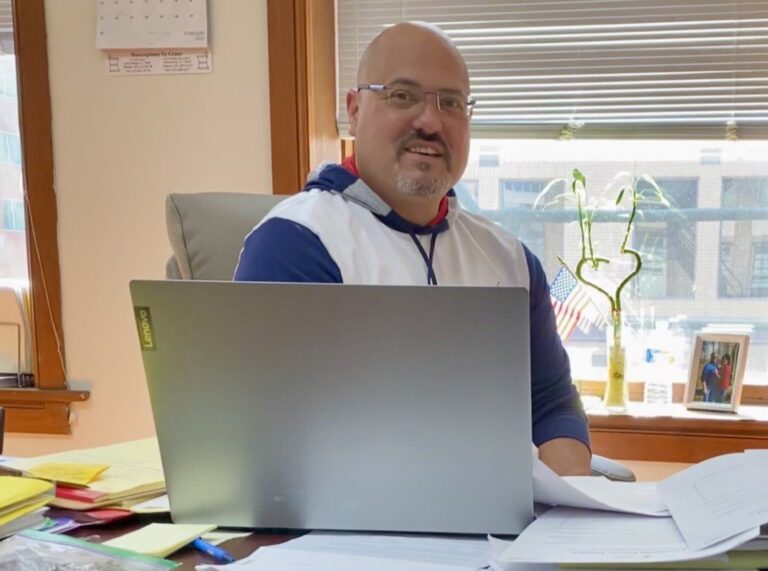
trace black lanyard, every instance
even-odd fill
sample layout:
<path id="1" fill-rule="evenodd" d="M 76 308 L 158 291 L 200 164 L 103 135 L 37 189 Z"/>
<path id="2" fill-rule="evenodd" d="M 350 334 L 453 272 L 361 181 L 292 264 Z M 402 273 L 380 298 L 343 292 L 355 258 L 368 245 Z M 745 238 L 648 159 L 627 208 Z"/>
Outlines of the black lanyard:
<path id="1" fill-rule="evenodd" d="M 433 266 L 433 262 L 437 233 L 431 235 L 429 255 L 426 252 L 417 236 L 411 231 L 410 236 L 417 247 L 427 267 L 427 271 L 428 285 L 438 285 L 436 275 Z"/>

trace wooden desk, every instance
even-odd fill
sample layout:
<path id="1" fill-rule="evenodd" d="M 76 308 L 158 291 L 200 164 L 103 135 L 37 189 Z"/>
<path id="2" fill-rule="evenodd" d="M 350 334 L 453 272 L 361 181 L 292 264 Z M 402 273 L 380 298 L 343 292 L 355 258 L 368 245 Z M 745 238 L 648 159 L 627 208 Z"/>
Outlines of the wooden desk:
<path id="1" fill-rule="evenodd" d="M 171 523 L 169 514 L 158 514 L 156 515 L 137 515 L 110 525 L 87 527 L 81 527 L 66 534 L 70 536 L 99 543 L 118 537 L 154 522 L 165 523 Z M 281 543 L 298 536 L 300 534 L 284 534 L 254 533 L 247 537 L 230 540 L 220 545 L 239 560 L 244 558 L 252 553 L 259 547 Z M 222 563 L 190 547 L 185 547 L 168 557 L 168 559 L 182 563 L 180 570 L 194 570 L 195 565 L 206 563 L 213 564 L 220 564 Z"/>
<path id="2" fill-rule="evenodd" d="M 111 525 L 78 528 L 67 535 L 100 543 L 128 533 L 153 522 L 170 523 L 169 514 L 158 514 L 156 515 L 138 515 Z M 247 537 L 235 539 L 226 542 L 220 545 L 239 560 L 248 556 L 260 547 L 281 543 L 296 537 L 300 534 L 254 533 Z M 685 463 L 625 460 L 621 462 L 634 471 L 639 481 L 657 481 L 665 478 L 689 466 Z M 169 559 L 182 563 L 180 570 L 193 570 L 196 565 L 204 563 L 220 563 L 190 547 L 186 547 L 172 555 Z"/>
<path id="3" fill-rule="evenodd" d="M 690 466 L 688 463 L 670 462 L 643 461 L 635 460 L 622 460 L 621 462 L 634 472 L 638 481 L 643 482 L 654 482 L 662 480 Z"/>
<path id="4" fill-rule="evenodd" d="M 590 433 L 594 452 L 623 462 L 628 459 L 649 461 L 695 463 L 718 455 L 742 451 L 749 448 L 768 448 L 768 406 L 742 406 L 737 414 L 686 410 L 683 405 L 675 404 L 659 409 L 653 409 L 641 403 L 632 402 L 627 414 L 612 415 L 597 407 L 587 410 L 590 426 Z"/>

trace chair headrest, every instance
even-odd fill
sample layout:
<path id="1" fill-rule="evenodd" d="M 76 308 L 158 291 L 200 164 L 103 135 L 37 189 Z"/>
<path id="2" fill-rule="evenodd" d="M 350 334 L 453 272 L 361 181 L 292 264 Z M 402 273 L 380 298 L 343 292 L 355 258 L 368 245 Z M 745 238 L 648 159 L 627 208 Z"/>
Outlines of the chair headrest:
<path id="1" fill-rule="evenodd" d="M 217 280 L 231 280 L 238 261 L 244 238 L 276 204 L 285 199 L 286 195 L 266 195 L 239 193 L 194 193 L 190 194 L 170 194 L 166 200 L 166 225 L 174 259 L 169 262 L 168 277 L 180 277 L 184 279 Z M 179 275 L 172 275 L 177 269 Z"/>

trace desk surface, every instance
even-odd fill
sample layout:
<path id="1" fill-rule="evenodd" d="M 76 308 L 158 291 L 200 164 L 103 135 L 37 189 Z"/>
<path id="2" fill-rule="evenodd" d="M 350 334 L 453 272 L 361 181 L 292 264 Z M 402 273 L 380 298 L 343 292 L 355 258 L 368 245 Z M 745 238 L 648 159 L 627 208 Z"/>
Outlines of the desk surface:
<path id="1" fill-rule="evenodd" d="M 630 468 L 635 474 L 638 481 L 659 481 L 684 469 L 691 465 L 687 463 L 671 462 L 621 460 L 620 460 L 620 462 Z"/>
<path id="2" fill-rule="evenodd" d="M 102 542 L 135 530 L 152 522 L 171 522 L 168 514 L 147 516 L 135 516 L 126 521 L 118 522 L 112 525 L 96 527 L 84 527 L 75 530 L 68 535 L 98 542 Z M 284 542 L 297 536 L 297 534 L 286 534 L 254 533 L 247 537 L 228 541 L 221 545 L 238 559 L 245 558 L 259 547 Z M 683 469 L 689 465 L 682 463 L 639 461 L 622 461 L 635 472 L 639 481 L 656 481 L 662 479 Z M 179 569 L 186 571 L 194 569 L 195 565 L 205 563 L 218 563 L 209 557 L 191 548 L 184 548 L 169 558 L 183 564 Z"/>
<path id="3" fill-rule="evenodd" d="M 91 527 L 82 527 L 69 532 L 70 536 L 99 543 L 115 538 L 155 522 L 162 522 L 167 523 L 171 521 L 168 514 L 158 514 L 154 515 L 137 515 L 110 525 Z M 247 537 L 230 540 L 220 545 L 239 560 L 248 556 L 259 547 L 284 542 L 297 536 L 299 534 L 284 534 L 254 533 Z M 180 570 L 193 570 L 195 565 L 206 563 L 215 564 L 222 564 L 212 558 L 190 547 L 185 547 L 167 558 L 182 563 Z"/>

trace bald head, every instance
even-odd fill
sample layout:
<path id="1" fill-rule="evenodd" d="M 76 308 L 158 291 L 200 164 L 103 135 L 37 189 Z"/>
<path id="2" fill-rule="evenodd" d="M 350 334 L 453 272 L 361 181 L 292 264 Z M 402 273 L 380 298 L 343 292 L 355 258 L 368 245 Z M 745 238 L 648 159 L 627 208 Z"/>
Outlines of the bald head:
<path id="1" fill-rule="evenodd" d="M 469 149 L 469 117 L 463 106 L 469 94 L 469 78 L 466 63 L 457 48 L 443 32 L 434 26 L 421 23 L 401 23 L 385 30 L 367 47 L 358 68 L 358 89 L 351 89 L 347 95 L 347 109 L 350 120 L 350 132 L 355 138 L 355 156 L 360 178 L 406 220 L 424 225 L 435 217 L 441 199 L 461 177 L 466 166 Z"/>
<path id="2" fill-rule="evenodd" d="M 381 82 L 381 76 L 387 73 L 392 67 L 417 57 L 439 58 L 453 65 L 459 80 L 463 85 L 465 92 L 469 91 L 469 74 L 463 57 L 451 39 L 439 27 L 423 22 L 402 22 L 384 30 L 371 42 L 362 55 L 358 68 L 358 84 Z"/>

